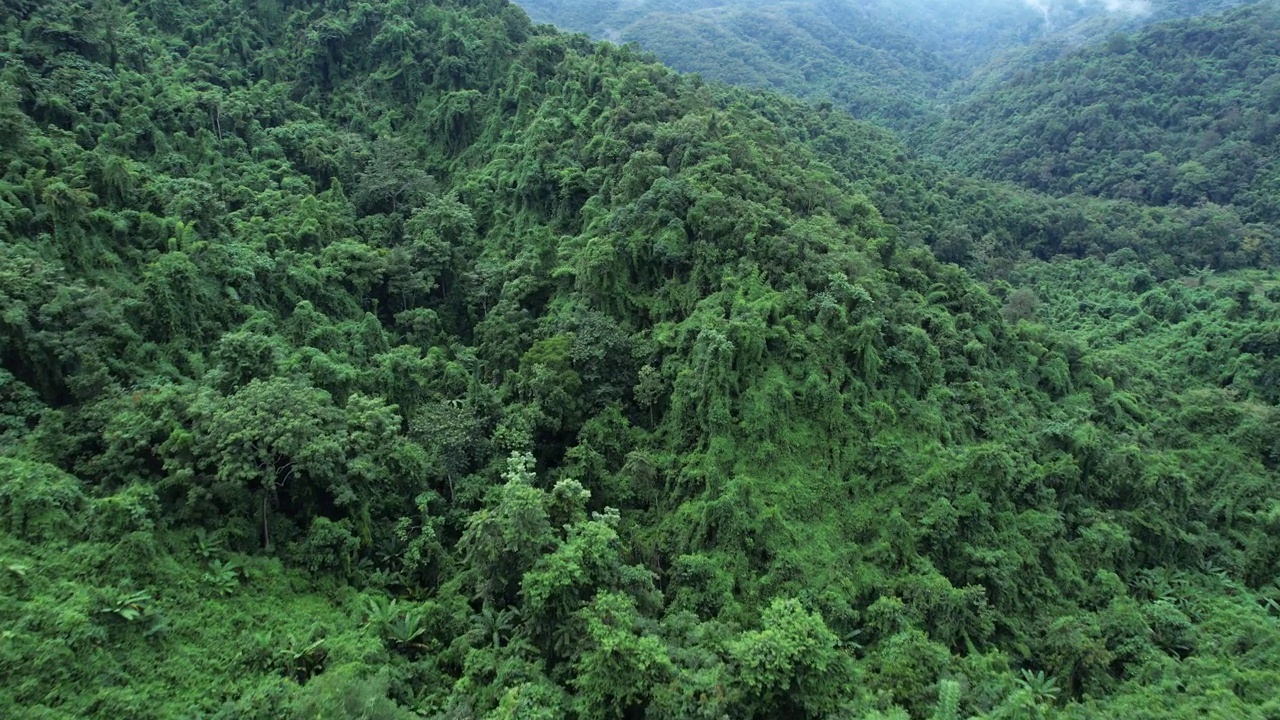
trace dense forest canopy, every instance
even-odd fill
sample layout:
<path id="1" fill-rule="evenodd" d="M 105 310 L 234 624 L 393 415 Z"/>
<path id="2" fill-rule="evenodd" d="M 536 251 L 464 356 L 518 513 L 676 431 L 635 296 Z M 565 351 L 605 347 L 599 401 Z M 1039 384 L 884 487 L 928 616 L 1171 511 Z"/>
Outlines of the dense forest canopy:
<path id="1" fill-rule="evenodd" d="M 956 90 L 998 71 L 1004 65 L 1048 60 L 1079 46 L 1158 21 L 1216 12 L 1241 3 L 1237 0 L 706 0 L 691 3 L 657 0 L 523 0 L 533 19 L 618 42 L 635 42 L 678 70 L 701 73 L 707 79 L 831 101 L 858 117 L 899 129 L 914 129 L 940 119 Z"/>
<path id="2" fill-rule="evenodd" d="M 1132 199 L 1154 205 L 1236 204 L 1245 220 L 1273 223 L 1280 218 L 1280 168 L 1275 165 L 1280 134 L 1280 2 L 1263 2 L 1223 14 L 1154 25 L 1136 34 L 1114 34 L 1106 42 L 1077 50 L 1055 60 L 1012 69 L 956 104 L 945 122 L 930 131 L 929 148 L 957 167 L 1057 194 L 1076 193 Z"/>
<path id="3" fill-rule="evenodd" d="M 989 0 L 961 3 L 938 0 L 785 2 L 750 0 L 681 6 L 653 3 L 527 1 L 534 17 L 610 38 L 635 41 L 676 67 L 739 86 L 768 88 L 815 100 L 904 133 L 905 151 L 896 162 L 913 166 L 900 172 L 932 185 L 964 183 L 973 175 L 1017 183 L 1036 192 L 1022 195 L 988 186 L 969 194 L 1004 198 L 1001 207 L 1019 207 L 1018 218 L 1089 217 L 1053 227 L 1017 228 L 1018 221 L 977 219 L 972 211 L 916 207 L 893 220 L 932 247 L 940 258 L 960 262 L 985 277 L 1008 269 L 1004 262 L 986 263 L 996 246 L 1011 246 L 1039 257 L 1107 252 L 1123 246 L 1173 249 L 1182 268 L 1196 262 L 1184 253 L 1189 244 L 1153 227 L 1198 228 L 1236 250 L 1208 250 L 1197 259 L 1214 268 L 1269 264 L 1274 256 L 1280 190 L 1273 165 L 1277 108 L 1273 101 L 1280 3 L 1259 2 L 1159 0 L 1067 1 Z M 1045 205 L 1043 195 L 1057 197 L 1058 212 L 1024 211 L 1027 205 Z M 898 201 L 875 196 L 886 184 L 878 181 L 868 193 L 882 210 Z M 1098 242 L 1100 224 L 1119 231 L 1101 234 L 1124 240 Z M 839 167 L 848 147 L 825 153 Z M 1166 262 L 1155 269 L 1159 277 L 1172 277 L 1174 268 Z M 1119 200 L 1119 204 L 1093 203 L 1088 198 Z M 920 218 L 933 225 L 917 232 Z"/>
<path id="4" fill-rule="evenodd" d="M 0 715 L 37 718 L 1271 718 L 1280 712 L 1280 394 L 1280 297 L 1273 226 L 1228 205 L 1154 206 L 1129 199 L 1055 198 L 967 177 L 915 158 L 894 136 L 834 109 L 678 74 L 639 51 L 536 25 L 505 0 L 0 1 L 0 553 Z"/>
<path id="5" fill-rule="evenodd" d="M 846 0 L 709 2 L 692 6 L 656 2 L 550 2 L 526 0 L 533 17 L 614 40 L 633 41 L 675 67 L 719 81 L 826 101 L 859 117 L 905 132 L 912 149 L 964 174 L 1007 180 L 1056 196 L 1076 194 L 1127 200 L 1150 206 L 1226 206 L 1242 225 L 1275 222 L 1278 194 L 1274 168 L 1276 116 L 1277 4 L 1272 0 L 1257 3 L 1160 1 L 1044 2 L 1023 0 L 864 2 Z"/>

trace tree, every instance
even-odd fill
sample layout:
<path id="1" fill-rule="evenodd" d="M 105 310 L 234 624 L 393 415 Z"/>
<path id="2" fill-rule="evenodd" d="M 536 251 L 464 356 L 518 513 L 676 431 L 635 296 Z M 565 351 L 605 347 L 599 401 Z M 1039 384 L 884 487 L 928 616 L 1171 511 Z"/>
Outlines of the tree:
<path id="1" fill-rule="evenodd" d="M 526 453 L 511 453 L 503 477 L 506 483 L 491 490 L 484 508 L 471 515 L 459 543 L 459 548 L 466 562 L 476 596 L 488 604 L 503 610 L 516 604 L 517 590 L 525 573 L 532 568 L 545 551 L 554 546 L 555 539 L 544 502 L 544 493 L 533 486 L 533 457 Z"/>
<path id="2" fill-rule="evenodd" d="M 87 503 L 81 482 L 53 466 L 6 457 L 0 457 L 0 529 L 16 538 L 32 542 L 39 541 L 48 542 L 69 540 L 75 536 L 83 520 L 81 513 Z"/>
<path id="3" fill-rule="evenodd" d="M 344 456 L 340 433 L 342 416 L 327 393 L 300 379 L 275 377 L 267 380 L 254 379 L 229 397 L 205 392 L 190 409 L 196 419 L 189 446 L 199 471 L 210 473 L 212 496 L 230 499 L 240 493 L 257 491 L 263 546 L 272 547 L 269 508 L 280 505 L 284 497 L 315 515 L 324 501 L 336 499 L 330 491 L 341 481 Z"/>
<path id="4" fill-rule="evenodd" d="M 358 175 L 353 198 L 358 206 L 367 212 L 398 212 L 402 207 L 410 210 L 420 205 L 437 187 L 435 181 L 416 160 L 416 151 L 402 138 L 394 136 L 382 136 L 373 144 L 368 161 Z"/>
<path id="5" fill-rule="evenodd" d="M 583 647 L 574 662 L 575 707 L 582 718 L 625 718 L 643 710 L 656 689 L 673 678 L 675 670 L 664 645 L 658 638 L 644 634 L 634 599 L 625 595 L 603 592 L 579 613 L 585 625 Z"/>
<path id="6" fill-rule="evenodd" d="M 827 628 L 820 615 L 805 610 L 797 600 L 780 598 L 773 600 L 760 616 L 761 629 L 746 632 L 729 644 L 728 650 L 737 666 L 736 682 L 743 687 L 745 715 L 754 716 L 789 717 L 820 717 L 835 711 L 850 691 L 848 685 L 852 671 L 851 659 L 840 650 L 838 637 Z"/>
<path id="7" fill-rule="evenodd" d="M 1014 322 L 1034 319 L 1041 302 L 1030 288 L 1020 288 L 1009 295 L 1006 303 L 1002 309 L 1002 313 L 1008 322 Z"/>
<path id="8" fill-rule="evenodd" d="M 666 384 L 660 373 L 651 365 L 645 365 L 639 370 L 636 384 L 633 389 L 633 393 L 639 406 L 648 410 L 650 427 L 655 425 L 655 408 L 666 394 Z"/>
<path id="9" fill-rule="evenodd" d="M 575 657 L 581 645 L 581 619 L 573 620 L 576 613 L 600 593 L 609 591 L 630 593 L 637 601 L 652 602 L 654 593 L 652 575 L 644 568 L 626 565 L 622 558 L 621 543 L 616 530 L 618 519 L 616 511 L 608 511 L 587 520 L 581 508 L 585 505 L 586 493 L 574 482 L 566 488 L 556 487 L 571 503 L 578 506 L 579 520 L 565 525 L 565 536 L 554 549 L 540 558 L 524 577 L 521 584 L 522 616 L 525 629 L 547 658 L 562 659 Z"/>

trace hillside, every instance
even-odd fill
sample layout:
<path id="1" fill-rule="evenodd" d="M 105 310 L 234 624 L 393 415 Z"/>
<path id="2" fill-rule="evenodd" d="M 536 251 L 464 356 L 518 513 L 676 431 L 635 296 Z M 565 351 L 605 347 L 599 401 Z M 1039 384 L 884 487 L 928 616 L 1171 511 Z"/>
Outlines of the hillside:
<path id="1" fill-rule="evenodd" d="M 1056 60 L 1014 69 L 952 107 L 948 119 L 934 130 L 924 145 L 958 168 L 1056 194 L 1078 193 L 1131 200 L 1154 205 L 1235 205 L 1246 222 L 1273 223 L 1277 218 L 1280 118 L 1280 3 L 1264 2 L 1224 14 L 1158 24 L 1132 35 L 1118 34 L 1105 43 L 1076 50 Z"/>
<path id="2" fill-rule="evenodd" d="M 3 0 L 0 79 L 0 671 L 0 715 L 39 718 L 898 718 L 1274 717 L 1280 680 L 1277 400 L 1280 306 L 1273 270 L 1229 209 L 1053 199 L 957 176 L 913 159 L 888 134 L 827 108 L 681 76 L 635 50 L 557 33 L 506 2 L 397 2 Z"/>
<path id="3" fill-rule="evenodd" d="M 566 2 L 533 0 L 523 4 L 535 19 L 618 42 L 635 42 L 677 70 L 700 73 L 708 79 L 746 87 L 774 90 L 801 97 L 826 98 L 859 117 L 875 119 L 889 126 L 912 121 L 931 112 L 936 94 L 957 78 L 951 63 L 924 44 L 879 5 L 861 6 L 838 0 L 815 2 L 713 2 L 695 5 L 676 3 Z"/>
<path id="4" fill-rule="evenodd" d="M 1034 3 L 1023 0 L 980 0 L 976 2 L 940 2 L 936 0 L 731 0 L 706 0 L 691 4 L 657 0 L 639 3 L 620 0 L 525 0 L 522 4 L 535 20 L 617 42 L 635 42 L 678 70 L 701 73 L 707 79 L 743 86 L 780 91 L 799 97 L 828 101 L 860 118 L 898 130 L 911 130 L 940 121 L 957 88 L 980 80 L 1008 65 L 1049 60 L 1074 48 L 1147 23 L 1217 11 L 1238 4 L 1238 0 L 1161 0 L 1125 3 L 1081 2 L 1074 0 Z"/>
<path id="5" fill-rule="evenodd" d="M 955 79 L 955 70 L 939 56 L 919 45 L 916 39 L 864 8 L 837 1 L 816 6 L 807 3 L 764 5 L 752 8 L 721 6 L 694 13 L 655 13 L 636 19 L 616 34 L 620 40 L 635 42 L 678 70 L 700 73 L 706 78 L 737 85 L 774 90 L 796 96 L 823 98 L 861 118 L 874 119 L 891 126 L 930 114 L 937 94 Z"/>

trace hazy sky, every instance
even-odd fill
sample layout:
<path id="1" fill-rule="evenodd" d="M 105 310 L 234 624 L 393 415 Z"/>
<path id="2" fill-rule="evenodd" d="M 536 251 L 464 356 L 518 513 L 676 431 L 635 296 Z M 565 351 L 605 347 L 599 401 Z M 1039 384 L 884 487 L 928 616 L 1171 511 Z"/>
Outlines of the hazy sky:
<path id="1" fill-rule="evenodd" d="M 1086 4 L 1103 5 L 1109 12 L 1119 12 L 1134 15 L 1147 14 L 1151 9 L 1151 0 L 1086 0 Z M 1023 0 L 1029 5 L 1038 10 L 1049 20 L 1053 9 L 1056 4 L 1056 0 Z"/>

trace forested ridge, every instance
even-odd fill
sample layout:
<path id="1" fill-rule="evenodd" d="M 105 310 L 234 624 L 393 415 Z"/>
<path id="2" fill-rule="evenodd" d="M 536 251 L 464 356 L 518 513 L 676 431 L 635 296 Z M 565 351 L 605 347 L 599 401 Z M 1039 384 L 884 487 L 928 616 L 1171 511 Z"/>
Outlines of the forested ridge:
<path id="1" fill-rule="evenodd" d="M 1128 200 L 1150 206 L 1226 206 L 1230 224 L 1274 223 L 1278 196 L 1272 159 L 1276 154 L 1277 3 L 1273 2 L 1158 0 L 1150 2 L 1028 2 L 1010 0 L 952 3 L 923 0 L 891 2 L 732 0 L 685 5 L 654 2 L 525 0 L 534 16 L 567 28 L 638 44 L 678 69 L 739 86 L 771 89 L 820 101 L 904 134 L 910 148 L 964 174 L 1009 181 L 1058 198 L 1074 194 Z"/>
<path id="2" fill-rule="evenodd" d="M 1013 69 L 954 106 L 947 120 L 932 131 L 928 146 L 960 168 L 1056 194 L 1078 193 L 1132 199 L 1152 205 L 1235 205 L 1247 221 L 1276 222 L 1279 174 L 1275 165 L 1280 119 L 1280 3 L 1262 2 L 1225 13 L 1154 25 L 1137 33 L 1112 35 L 1106 42 L 1078 49 L 1058 59 Z"/>
<path id="3" fill-rule="evenodd" d="M 936 28 L 911 27 L 895 20 L 891 3 L 855 4 L 838 0 L 815 2 L 710 2 L 693 5 L 676 2 L 623 3 L 611 0 L 572 2 L 534 0 L 522 4 L 535 18 L 618 42 L 634 42 L 678 70 L 699 73 L 711 80 L 829 101 L 863 119 L 875 119 L 891 127 L 916 124 L 922 116 L 935 112 L 936 95 L 960 76 L 943 52 L 943 40 L 931 44 L 920 35 Z"/>
<path id="4" fill-rule="evenodd" d="M 960 3 L 935 0 L 702 0 L 692 3 L 663 0 L 522 0 L 534 19 L 595 37 L 638 44 L 678 70 L 701 73 L 707 79 L 748 87 L 769 89 L 816 100 L 826 100 L 860 118 L 901 131 L 925 131 L 946 117 L 948 106 L 967 97 L 976 86 L 1034 64 L 1049 62 L 1120 32 L 1132 31 L 1155 22 L 1215 13 L 1240 4 L 1242 0 L 1165 0 L 1104 2 L 1100 0 L 969 0 Z"/>
<path id="5" fill-rule="evenodd" d="M 0 0 L 0 678 L 0 714 L 36 718 L 1056 718 L 1275 717 L 1280 676 L 1280 483 L 1280 300 L 1265 223 L 1245 223 L 1230 208 L 1051 198 L 960 176 L 913 158 L 892 136 L 834 110 L 680 75 L 633 49 L 557 33 L 504 1 L 450 2 Z"/>

